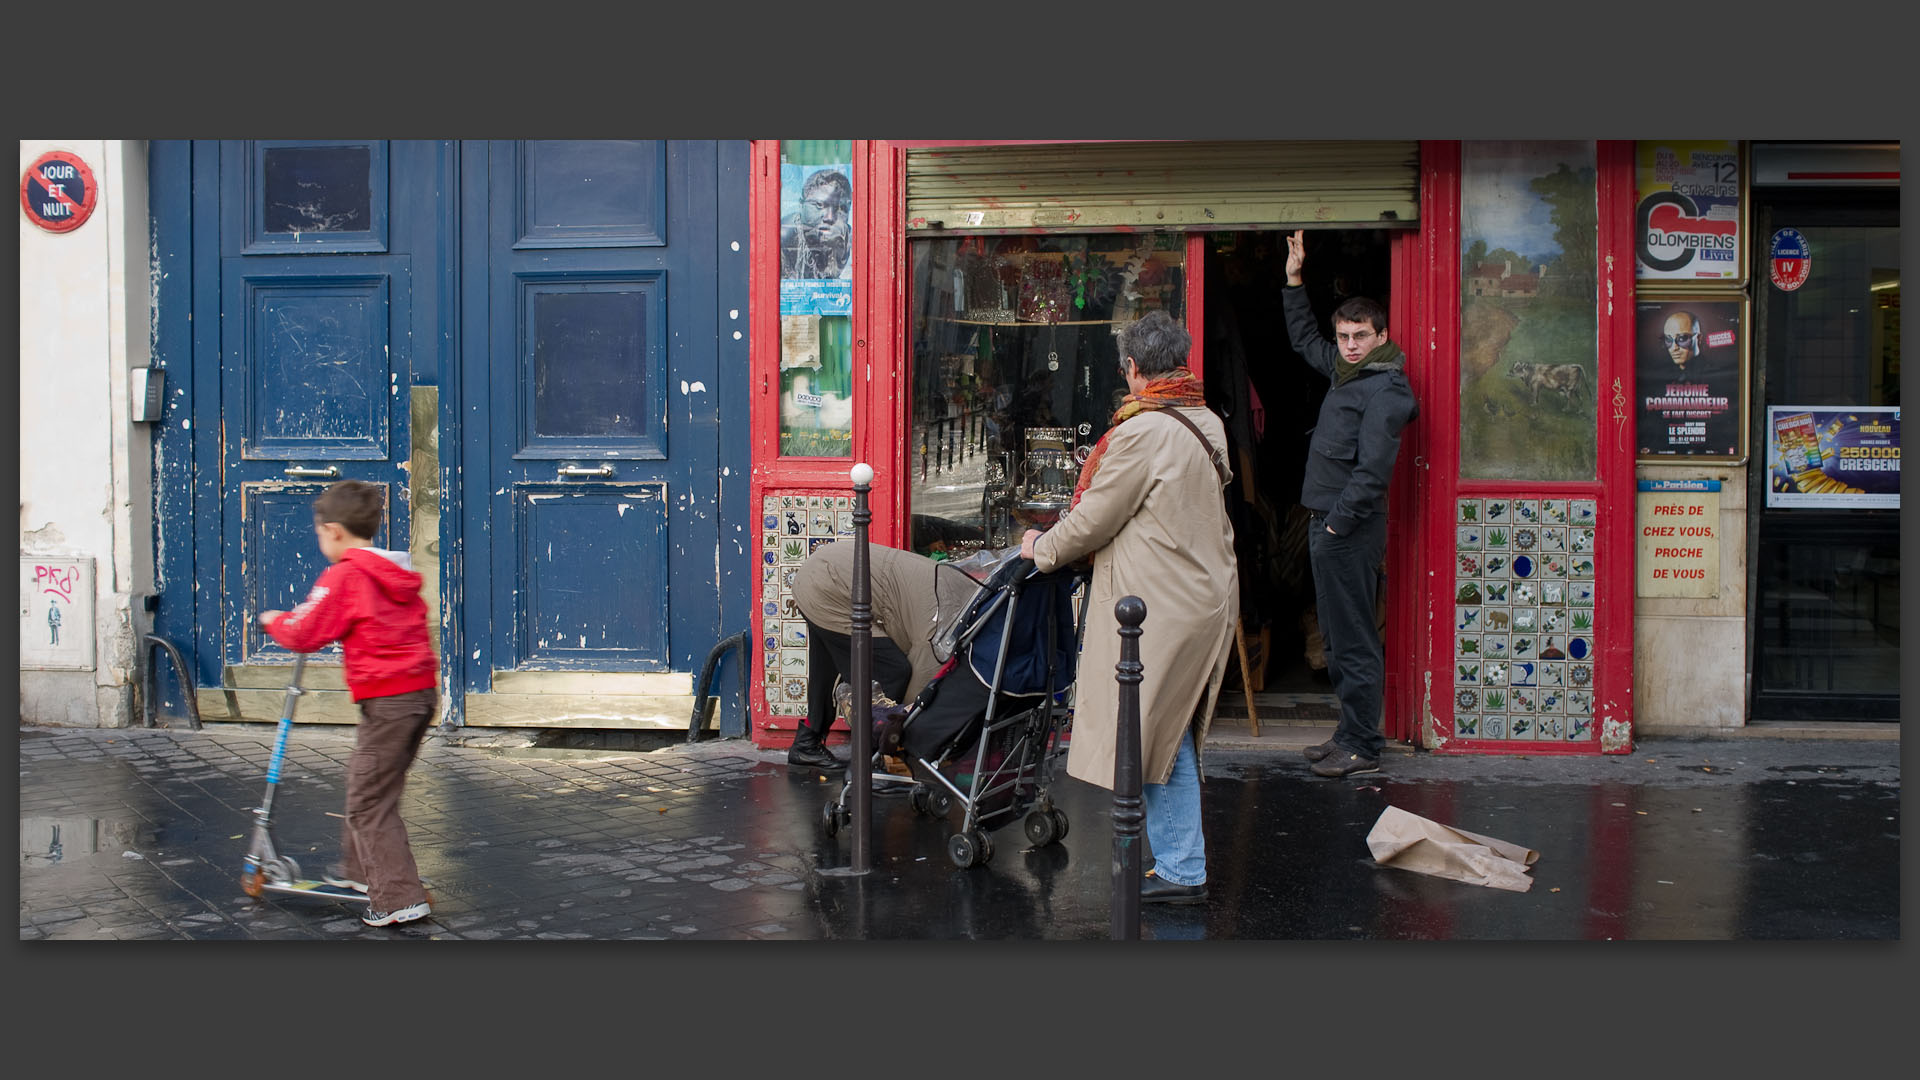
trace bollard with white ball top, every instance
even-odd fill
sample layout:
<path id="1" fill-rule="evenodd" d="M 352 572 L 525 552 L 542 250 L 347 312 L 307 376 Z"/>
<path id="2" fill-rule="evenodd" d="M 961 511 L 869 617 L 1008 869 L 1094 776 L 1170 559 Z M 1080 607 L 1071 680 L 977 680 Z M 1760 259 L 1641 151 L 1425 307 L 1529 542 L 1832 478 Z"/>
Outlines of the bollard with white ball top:
<path id="1" fill-rule="evenodd" d="M 869 507 L 869 492 L 875 470 L 863 461 L 849 469 L 854 495 L 853 523 L 855 544 L 851 603 L 850 670 L 853 698 L 849 712 L 850 744 L 849 778 L 852 826 L 851 873 L 867 874 L 871 865 L 871 724 L 872 692 L 871 589 L 868 529 L 872 516 Z"/>

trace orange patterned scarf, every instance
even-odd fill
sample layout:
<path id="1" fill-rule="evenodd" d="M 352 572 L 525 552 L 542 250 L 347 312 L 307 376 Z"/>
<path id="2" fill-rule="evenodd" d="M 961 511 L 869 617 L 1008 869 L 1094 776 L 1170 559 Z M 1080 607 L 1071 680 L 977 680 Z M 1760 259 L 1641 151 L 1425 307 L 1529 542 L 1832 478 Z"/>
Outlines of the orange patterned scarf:
<path id="1" fill-rule="evenodd" d="M 1108 431 L 1101 436 L 1081 470 L 1071 498 L 1069 509 L 1075 508 L 1091 482 L 1107 447 L 1110 436 L 1120 423 L 1144 411 L 1204 405 L 1203 383 L 1186 366 L 1180 366 L 1148 382 L 1140 393 L 1128 395 L 1113 415 Z"/>

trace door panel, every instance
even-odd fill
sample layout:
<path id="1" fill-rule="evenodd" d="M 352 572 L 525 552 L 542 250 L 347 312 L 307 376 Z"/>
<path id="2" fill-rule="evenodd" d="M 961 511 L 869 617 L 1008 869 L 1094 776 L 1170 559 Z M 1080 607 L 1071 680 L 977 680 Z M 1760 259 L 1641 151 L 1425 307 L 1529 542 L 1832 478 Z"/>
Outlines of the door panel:
<path id="1" fill-rule="evenodd" d="M 257 612 L 297 605 L 325 565 L 314 537 L 310 502 L 337 479 L 359 479 L 384 490 L 388 512 L 376 544 L 403 549 L 408 545 L 409 404 L 414 340 L 432 341 L 413 326 L 411 220 L 431 209 L 429 145 L 361 140 L 302 142 L 241 140 L 222 143 L 219 156 L 220 229 L 220 455 L 222 470 L 222 663 L 284 662 L 290 655 L 257 628 Z M 337 645 L 321 655 L 337 659 Z"/>
<path id="2" fill-rule="evenodd" d="M 465 206 L 485 209 L 484 234 L 469 223 L 462 275 L 483 277 L 486 314 L 463 342 L 472 399 L 487 415 L 487 578 L 478 583 L 491 608 L 485 657 L 476 655 L 475 690 L 501 671 L 667 671 L 687 668 L 717 621 L 718 589 L 713 563 L 719 528 L 711 512 L 718 490 L 711 392 L 715 382 L 715 144 L 654 141 L 497 141 L 470 145 L 464 157 Z M 668 626 L 687 629 L 687 640 L 675 642 Z"/>
<path id="3" fill-rule="evenodd" d="M 266 610 L 290 610 L 304 600 L 311 586 L 328 564 L 319 550 L 313 530 L 312 503 L 326 485 L 321 483 L 266 482 L 241 484 L 239 495 L 242 508 L 241 539 L 242 592 L 248 613 Z M 244 656 L 255 659 L 292 656 L 248 618 L 245 627 Z M 386 548 L 387 527 L 384 520 L 375 545 Z M 338 659 L 338 645 L 330 645 L 323 654 L 329 661 Z M 387 503 L 390 508 L 395 502 L 391 485 L 382 485 L 387 491 Z"/>
<path id="4" fill-rule="evenodd" d="M 536 490 L 533 484 L 521 487 L 514 531 L 522 538 L 520 556 L 527 582 L 520 614 L 520 639 L 526 643 L 525 662 L 545 670 L 667 670 L 667 522 L 665 484 L 611 485 L 570 485 L 564 490 Z"/>
<path id="5" fill-rule="evenodd" d="M 582 269 L 563 273 L 518 275 L 517 323 L 496 325 L 517 335 L 516 350 L 519 446 L 515 455 L 519 459 L 594 456 L 664 459 L 666 438 L 664 413 L 666 293 L 664 272 L 628 273 Z"/>
<path id="6" fill-rule="evenodd" d="M 522 167 L 520 233 L 514 247 L 524 249 L 581 246 L 665 246 L 667 143 L 657 140 L 536 140 L 519 144 Z"/>
<path id="7" fill-rule="evenodd" d="M 402 289 L 396 298 L 390 275 L 252 273 L 259 265 L 236 259 L 229 269 L 225 325 L 234 336 L 229 355 L 245 358 L 237 427 L 229 420 L 229 432 L 239 436 L 241 458 L 251 461 L 389 459 L 396 378 L 394 367 L 392 324 L 406 325 L 405 262 L 399 259 Z"/>

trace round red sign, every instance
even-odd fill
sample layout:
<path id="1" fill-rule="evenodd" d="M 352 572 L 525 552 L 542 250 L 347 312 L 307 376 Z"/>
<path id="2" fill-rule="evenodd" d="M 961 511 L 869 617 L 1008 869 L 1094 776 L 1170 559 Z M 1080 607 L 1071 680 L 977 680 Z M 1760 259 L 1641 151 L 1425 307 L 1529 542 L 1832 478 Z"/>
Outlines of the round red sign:
<path id="1" fill-rule="evenodd" d="M 48 231 L 61 233 L 75 230 L 87 220 L 97 203 L 97 185 L 91 170 L 78 155 L 64 151 L 50 151 L 37 157 L 23 174 L 20 191 L 23 210 L 34 224 Z"/>

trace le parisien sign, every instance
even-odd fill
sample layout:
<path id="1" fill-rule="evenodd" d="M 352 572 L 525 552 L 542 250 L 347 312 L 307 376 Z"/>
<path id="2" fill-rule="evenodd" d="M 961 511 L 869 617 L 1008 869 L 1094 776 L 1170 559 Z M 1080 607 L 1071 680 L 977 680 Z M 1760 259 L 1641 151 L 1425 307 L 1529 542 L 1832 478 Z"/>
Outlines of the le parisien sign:
<path id="1" fill-rule="evenodd" d="M 1639 526 L 1636 594 L 1645 597 L 1683 597 L 1704 598 L 1717 596 L 1720 573 L 1720 541 L 1718 534 L 1720 481 L 1716 480 L 1639 481 L 1637 520 Z"/>

